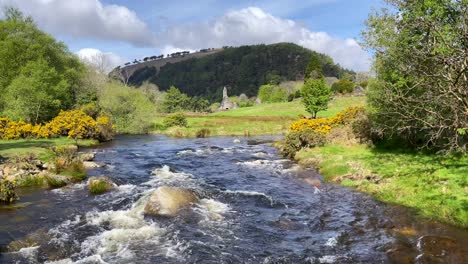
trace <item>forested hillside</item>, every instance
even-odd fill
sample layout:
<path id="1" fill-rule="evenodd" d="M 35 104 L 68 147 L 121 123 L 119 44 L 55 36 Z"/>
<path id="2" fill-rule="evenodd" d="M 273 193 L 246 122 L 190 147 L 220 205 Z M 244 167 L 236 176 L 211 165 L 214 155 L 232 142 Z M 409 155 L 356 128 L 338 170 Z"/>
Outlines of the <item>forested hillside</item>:
<path id="1" fill-rule="evenodd" d="M 176 63 L 165 65 L 158 70 L 152 67 L 146 67 L 137 71 L 129 78 L 129 84 L 140 85 L 146 80 L 159 86 L 160 90 L 167 90 L 171 85 L 175 85 L 183 92 L 191 96 L 201 96 L 213 101 L 217 101 L 221 99 L 223 86 L 228 86 L 230 95 L 237 95 L 244 93 L 248 96 L 256 96 L 259 86 L 271 82 L 277 82 L 285 80 L 296 80 L 303 79 L 308 65 L 313 56 L 317 56 L 325 76 L 333 76 L 339 78 L 352 72 L 344 69 L 337 64 L 329 57 L 291 43 L 281 43 L 270 45 L 261 45 L 234 47 L 226 47 L 221 51 L 205 57 L 191 59 Z"/>

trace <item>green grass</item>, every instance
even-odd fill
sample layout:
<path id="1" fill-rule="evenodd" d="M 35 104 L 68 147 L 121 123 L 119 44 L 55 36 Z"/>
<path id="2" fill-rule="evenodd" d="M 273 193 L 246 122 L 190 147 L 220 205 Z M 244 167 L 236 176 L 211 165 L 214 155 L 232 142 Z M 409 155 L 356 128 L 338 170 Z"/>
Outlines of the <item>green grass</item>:
<path id="1" fill-rule="evenodd" d="M 107 192 L 112 189 L 112 185 L 105 181 L 105 180 L 98 179 L 96 180 L 92 180 L 89 185 L 89 189 L 91 194 L 98 195 Z"/>
<path id="2" fill-rule="evenodd" d="M 385 202 L 403 205 L 417 210 L 420 215 L 459 226 L 468 227 L 468 155 L 460 156 L 449 156 L 411 152 L 382 150 L 361 145 L 353 146 L 328 145 L 318 148 L 302 150 L 296 154 L 296 158 L 301 164 L 318 166 L 320 173 L 329 181 L 341 180 L 342 185 L 348 186 L 373 195 L 377 199 Z M 377 183 L 373 180 L 368 180 L 357 175 L 375 175 L 381 180 Z"/>
<path id="3" fill-rule="evenodd" d="M 188 128 L 176 127 L 165 130 L 156 130 L 153 132 L 175 136 L 188 137 L 195 137 L 197 131 L 201 129 L 205 128 L 210 130 L 210 136 L 234 136 L 277 135 L 285 134 L 291 123 L 298 119 L 299 115 L 308 115 L 303 106 L 300 100 L 291 102 L 264 104 L 251 107 L 242 108 L 205 115 L 196 115 L 192 114 L 187 116 Z M 319 117 L 329 117 L 345 109 L 350 106 L 365 105 L 365 97 L 341 97 L 331 100 L 328 111 L 319 112 Z"/>
<path id="4" fill-rule="evenodd" d="M 39 176 L 29 176 L 20 180 L 16 183 L 18 187 L 40 187 L 44 185 L 44 178 Z"/>
<path id="5" fill-rule="evenodd" d="M 53 189 L 58 188 L 60 188 L 67 185 L 67 182 L 62 179 L 61 178 L 49 175 L 45 177 L 45 180 L 49 188 Z"/>
<path id="6" fill-rule="evenodd" d="M 72 145 L 78 143 L 78 146 L 90 146 L 98 143 L 94 140 L 78 140 L 77 142 L 73 139 L 62 137 L 63 138 L 43 139 L 29 139 L 7 140 L 0 140 L 0 156 L 8 158 L 19 155 L 32 154 L 36 155 L 40 160 L 47 161 L 51 159 L 54 155 L 52 151 L 51 152 L 51 147 L 57 146 Z"/>

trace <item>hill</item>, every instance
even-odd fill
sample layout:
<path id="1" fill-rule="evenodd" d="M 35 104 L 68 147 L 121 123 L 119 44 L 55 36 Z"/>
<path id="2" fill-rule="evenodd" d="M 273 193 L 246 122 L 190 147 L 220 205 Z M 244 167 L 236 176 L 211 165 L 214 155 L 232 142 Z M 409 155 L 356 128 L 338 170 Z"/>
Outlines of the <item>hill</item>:
<path id="1" fill-rule="evenodd" d="M 345 74 L 354 74 L 351 71 L 344 69 L 333 61 L 329 56 L 315 52 L 292 43 L 281 43 L 269 45 L 259 45 L 235 47 L 227 47 L 199 56 L 192 54 L 193 57 L 185 57 L 178 61 L 169 61 L 154 66 L 153 62 L 139 64 L 136 70 L 134 66 L 124 67 L 119 71 L 131 70 L 132 74 L 128 76 L 128 84 L 140 86 L 145 80 L 157 85 L 162 90 L 167 90 L 170 86 L 174 85 L 189 96 L 201 96 L 213 101 L 220 101 L 223 87 L 228 87 L 229 95 L 239 95 L 244 92 L 248 97 L 257 95 L 259 86 L 272 81 L 293 81 L 303 79 L 308 64 L 313 56 L 317 56 L 325 76 L 341 77 Z"/>

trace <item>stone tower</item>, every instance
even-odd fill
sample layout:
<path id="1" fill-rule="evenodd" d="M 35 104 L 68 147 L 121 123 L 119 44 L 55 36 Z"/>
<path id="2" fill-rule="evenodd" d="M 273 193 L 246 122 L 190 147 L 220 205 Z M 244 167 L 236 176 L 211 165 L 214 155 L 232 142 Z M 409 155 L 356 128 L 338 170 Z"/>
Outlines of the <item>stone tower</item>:
<path id="1" fill-rule="evenodd" d="M 233 102 L 231 102 L 228 96 L 227 92 L 227 88 L 225 87 L 224 86 L 223 93 L 223 99 L 220 106 L 219 110 L 227 110 L 234 109 L 238 108 L 237 103 Z"/>
<path id="2" fill-rule="evenodd" d="M 227 88 L 225 87 L 224 86 L 223 93 L 223 100 L 226 98 L 228 98 L 227 92 Z"/>

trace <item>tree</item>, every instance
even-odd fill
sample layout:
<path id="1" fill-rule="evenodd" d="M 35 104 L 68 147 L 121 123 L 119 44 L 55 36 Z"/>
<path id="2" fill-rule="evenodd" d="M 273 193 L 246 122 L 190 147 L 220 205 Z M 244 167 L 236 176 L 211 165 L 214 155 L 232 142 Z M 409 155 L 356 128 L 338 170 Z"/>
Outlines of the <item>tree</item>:
<path id="1" fill-rule="evenodd" d="M 313 54 L 308 64 L 304 78 L 304 82 L 305 82 L 310 79 L 316 79 L 324 77 L 323 75 L 320 59 L 316 54 Z"/>
<path id="2" fill-rule="evenodd" d="M 168 113 L 172 113 L 186 109 L 189 104 L 190 100 L 190 99 L 186 94 L 179 92 L 181 91 L 174 86 L 171 86 L 169 90 L 166 92 L 162 105 L 162 111 Z"/>
<path id="3" fill-rule="evenodd" d="M 313 118 L 316 118 L 318 112 L 328 109 L 328 103 L 331 99 L 331 90 L 329 86 L 327 86 L 324 79 L 320 78 L 321 79 L 311 79 L 306 81 L 301 90 L 302 101 L 305 107 L 307 112 L 311 113 Z"/>
<path id="4" fill-rule="evenodd" d="M 368 102 L 371 108 L 376 132 L 384 136 L 401 138 L 418 147 L 466 151 L 467 135 L 459 132 L 468 127 L 468 53 L 467 45 L 468 33 L 468 2 L 464 0 L 437 0 L 415 1 L 386 0 L 397 13 L 387 9 L 371 14 L 366 23 L 367 29 L 363 34 L 367 47 L 375 53 L 374 66 L 377 80 L 369 82 L 368 91 Z"/>
<path id="5" fill-rule="evenodd" d="M 36 25 L 30 17 L 25 17 L 19 10 L 12 8 L 5 8 L 5 20 L 0 20 L 0 95 L 0 112 L 11 114 L 14 119 L 22 118 L 31 120 L 32 122 L 46 121 L 56 114 L 59 107 L 65 109 L 71 107 L 76 98 L 76 91 L 81 83 L 81 78 L 84 73 L 84 66 L 73 53 L 66 48 L 63 43 L 57 41 L 49 35 L 38 29 Z M 63 96 L 65 90 L 67 96 Z M 31 109 L 36 107 L 35 112 Z M 35 113 L 40 115 L 34 117 Z"/>
<path id="6" fill-rule="evenodd" d="M 98 100 L 99 107 L 103 113 L 110 115 L 112 123 L 116 125 L 116 129 L 118 133 L 144 133 L 148 131 L 153 124 L 156 111 L 155 105 L 151 102 L 141 90 L 126 86 L 116 81 L 106 83 L 104 87 L 99 91 Z"/>
<path id="7" fill-rule="evenodd" d="M 56 116 L 61 109 L 66 109 L 72 106 L 72 101 L 70 97 L 70 86 L 66 80 L 62 79 L 55 69 L 51 67 L 43 60 L 32 61 L 22 68 L 20 75 L 8 86 L 5 95 L 5 114 L 13 120 L 23 120 L 27 122 L 35 124 L 49 120 Z"/>

